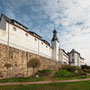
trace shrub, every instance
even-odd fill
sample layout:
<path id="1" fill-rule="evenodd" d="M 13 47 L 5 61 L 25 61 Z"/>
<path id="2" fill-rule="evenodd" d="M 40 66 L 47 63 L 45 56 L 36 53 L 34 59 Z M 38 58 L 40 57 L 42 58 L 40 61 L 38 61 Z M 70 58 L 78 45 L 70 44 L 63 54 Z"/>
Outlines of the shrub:
<path id="1" fill-rule="evenodd" d="M 90 69 L 84 69 L 83 71 L 87 73 L 90 73 Z"/>
<path id="2" fill-rule="evenodd" d="M 66 70 L 70 72 L 74 72 L 78 70 L 79 69 L 75 66 L 65 65 L 61 68 L 64 70 Z"/>
<path id="3" fill-rule="evenodd" d="M 90 69 L 90 66 L 84 65 L 82 65 L 81 68 L 82 70 L 86 69 Z"/>
<path id="4" fill-rule="evenodd" d="M 39 70 L 36 74 L 38 74 L 40 76 L 47 76 L 51 74 L 52 70 L 44 69 L 43 70 Z"/>
<path id="5" fill-rule="evenodd" d="M 79 76 L 84 76 L 88 75 L 84 72 L 80 72 L 82 73 L 77 73 L 72 75 L 72 77 Z"/>
<path id="6" fill-rule="evenodd" d="M 66 70 L 59 70 L 53 75 L 57 78 L 62 77 L 69 77 L 73 75 L 74 74 Z"/>

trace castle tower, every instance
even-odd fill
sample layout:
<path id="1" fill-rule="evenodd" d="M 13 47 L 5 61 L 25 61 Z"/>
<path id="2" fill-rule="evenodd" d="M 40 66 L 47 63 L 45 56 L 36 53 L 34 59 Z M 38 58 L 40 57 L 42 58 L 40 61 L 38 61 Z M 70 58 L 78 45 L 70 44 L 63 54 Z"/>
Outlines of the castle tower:
<path id="1" fill-rule="evenodd" d="M 53 35 L 53 37 L 51 43 L 52 49 L 53 47 L 52 54 L 52 59 L 56 61 L 58 61 L 58 57 L 59 47 L 59 42 L 57 36 L 57 32 L 54 28 Z"/>

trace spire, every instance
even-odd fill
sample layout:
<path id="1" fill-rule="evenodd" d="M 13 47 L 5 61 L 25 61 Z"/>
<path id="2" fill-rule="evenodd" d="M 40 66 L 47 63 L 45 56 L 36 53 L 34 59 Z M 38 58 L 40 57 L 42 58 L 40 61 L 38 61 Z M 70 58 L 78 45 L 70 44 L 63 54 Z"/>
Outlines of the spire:
<path id="1" fill-rule="evenodd" d="M 57 33 L 56 29 L 54 29 L 53 34 L 53 36 L 52 41 L 53 41 L 57 40 L 58 42 Z"/>

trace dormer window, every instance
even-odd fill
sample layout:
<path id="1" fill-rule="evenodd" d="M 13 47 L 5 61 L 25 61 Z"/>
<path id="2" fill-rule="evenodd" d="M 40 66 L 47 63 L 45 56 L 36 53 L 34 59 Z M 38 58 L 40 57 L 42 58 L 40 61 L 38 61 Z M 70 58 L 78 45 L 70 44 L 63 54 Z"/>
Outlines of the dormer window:
<path id="1" fill-rule="evenodd" d="M 36 37 L 35 40 L 36 41 L 37 41 Z"/>
<path id="2" fill-rule="evenodd" d="M 72 59 L 72 63 L 74 63 L 74 59 Z"/>
<path id="3" fill-rule="evenodd" d="M 42 44 L 43 46 L 43 41 Z"/>
<path id="4" fill-rule="evenodd" d="M 16 31 L 16 27 L 13 27 L 13 30 Z"/>
<path id="5" fill-rule="evenodd" d="M 74 57 L 74 53 L 72 53 L 72 57 Z"/>
<path id="6" fill-rule="evenodd" d="M 28 36 L 27 32 L 25 35 L 28 37 Z"/>

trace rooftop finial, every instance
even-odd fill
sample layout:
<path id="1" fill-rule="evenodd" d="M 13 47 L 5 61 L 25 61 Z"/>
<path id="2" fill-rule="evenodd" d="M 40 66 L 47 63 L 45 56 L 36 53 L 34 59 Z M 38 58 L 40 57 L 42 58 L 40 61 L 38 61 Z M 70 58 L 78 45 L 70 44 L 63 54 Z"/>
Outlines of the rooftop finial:
<path id="1" fill-rule="evenodd" d="M 56 29 L 56 25 L 54 23 L 54 29 Z"/>
<path id="2" fill-rule="evenodd" d="M 58 42 L 57 33 L 56 29 L 54 29 L 53 34 L 53 36 L 52 41 L 53 41 L 57 40 Z"/>

